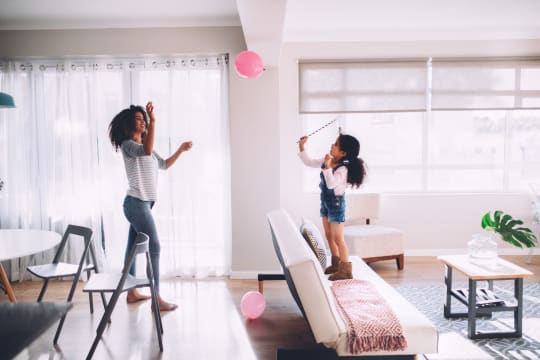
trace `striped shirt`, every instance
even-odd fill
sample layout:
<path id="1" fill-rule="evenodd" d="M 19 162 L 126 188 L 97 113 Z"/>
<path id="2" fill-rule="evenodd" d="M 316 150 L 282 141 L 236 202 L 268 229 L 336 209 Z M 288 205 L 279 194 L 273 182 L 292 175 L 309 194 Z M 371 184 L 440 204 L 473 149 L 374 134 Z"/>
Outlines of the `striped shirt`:
<path id="1" fill-rule="evenodd" d="M 127 195 L 146 201 L 157 201 L 157 185 L 158 169 L 166 169 L 166 165 L 165 160 L 160 157 L 154 150 L 151 155 L 147 155 L 142 144 L 139 144 L 133 140 L 126 140 L 121 143 L 121 148 L 129 186 L 127 191 Z"/>

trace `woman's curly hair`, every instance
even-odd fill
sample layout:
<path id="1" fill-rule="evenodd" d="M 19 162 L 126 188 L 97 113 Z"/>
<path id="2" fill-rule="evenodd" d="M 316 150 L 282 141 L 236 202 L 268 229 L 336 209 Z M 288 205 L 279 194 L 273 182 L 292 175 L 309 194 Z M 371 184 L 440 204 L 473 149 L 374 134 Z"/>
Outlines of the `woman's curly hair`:
<path id="1" fill-rule="evenodd" d="M 148 126 L 148 120 L 147 115 L 145 109 L 141 106 L 135 105 L 131 105 L 130 107 L 119 112 L 112 120 L 109 125 L 109 137 L 112 144 L 116 152 L 121 147 L 122 142 L 128 139 L 131 139 L 132 134 L 135 129 L 135 116 L 138 111 L 143 114 L 144 121 Z"/>

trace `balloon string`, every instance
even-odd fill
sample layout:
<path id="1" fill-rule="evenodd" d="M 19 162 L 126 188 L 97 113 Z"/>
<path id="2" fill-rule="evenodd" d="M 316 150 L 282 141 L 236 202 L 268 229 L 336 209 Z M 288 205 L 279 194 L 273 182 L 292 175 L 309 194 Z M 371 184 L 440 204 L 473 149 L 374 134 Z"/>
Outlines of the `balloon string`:
<path id="1" fill-rule="evenodd" d="M 336 117 L 336 118 L 319 128 L 308 134 L 307 137 L 309 137 L 320 131 L 338 120 L 338 117 Z M 339 133 L 341 134 L 341 126 L 339 129 Z M 299 141 L 296 142 L 299 143 Z"/>

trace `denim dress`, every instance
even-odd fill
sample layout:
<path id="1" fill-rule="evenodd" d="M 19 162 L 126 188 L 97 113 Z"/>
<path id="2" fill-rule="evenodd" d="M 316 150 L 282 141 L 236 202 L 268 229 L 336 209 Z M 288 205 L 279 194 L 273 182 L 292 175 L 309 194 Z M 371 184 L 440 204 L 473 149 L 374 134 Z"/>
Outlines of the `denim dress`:
<path id="1" fill-rule="evenodd" d="M 321 180 L 319 186 L 321 190 L 320 199 L 321 200 L 320 215 L 322 217 L 327 217 L 330 223 L 341 223 L 345 222 L 345 210 L 346 206 L 345 199 L 345 193 L 336 197 L 334 189 L 328 189 L 326 182 L 323 172 L 321 170 L 320 175 Z M 341 166 L 345 165 L 340 165 L 332 170 L 334 171 L 336 170 Z M 324 164 L 320 167 L 324 169 Z"/>

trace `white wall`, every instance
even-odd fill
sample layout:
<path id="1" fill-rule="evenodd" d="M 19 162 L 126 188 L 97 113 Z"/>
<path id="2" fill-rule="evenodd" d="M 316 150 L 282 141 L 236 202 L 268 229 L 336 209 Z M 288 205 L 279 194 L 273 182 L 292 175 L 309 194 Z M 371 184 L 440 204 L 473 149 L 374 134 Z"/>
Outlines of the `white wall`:
<path id="1" fill-rule="evenodd" d="M 298 59 L 307 59 L 416 58 L 437 57 L 532 56 L 540 54 L 540 40 L 512 41 L 440 41 L 337 43 L 288 43 L 282 48 L 279 68 L 280 84 L 280 166 L 281 206 L 289 211 L 295 221 L 299 222 L 304 215 L 318 222 L 319 195 L 304 193 L 302 189 L 302 165 L 296 155 L 298 150 L 296 141 L 302 134 L 301 120 L 298 114 Z M 480 221 L 483 214 L 489 211 L 502 210 L 524 220 L 528 226 L 531 220 L 531 199 L 528 193 L 514 194 L 499 193 L 489 194 L 389 194 L 383 194 L 379 223 L 389 224 L 403 229 L 406 235 L 405 240 L 406 254 L 415 255 L 435 255 L 463 252 L 472 234 L 482 231 Z M 504 243 L 500 243 L 504 253 L 516 253 L 523 254 L 527 252 L 510 247 Z M 355 199 L 354 195 L 348 195 L 348 204 L 354 203 Z"/>
<path id="2" fill-rule="evenodd" d="M 271 240 L 270 232 L 266 217 L 266 213 L 279 207 L 279 150 L 278 75 L 277 69 L 269 69 L 256 79 L 244 79 L 237 76 L 231 78 L 231 87 L 235 89 L 234 96 L 231 100 L 231 113 L 235 114 L 231 124 L 232 132 L 231 136 L 232 158 L 232 193 L 233 245 L 232 249 L 233 277 L 253 277 L 258 272 L 276 272 L 279 268 Z"/>

